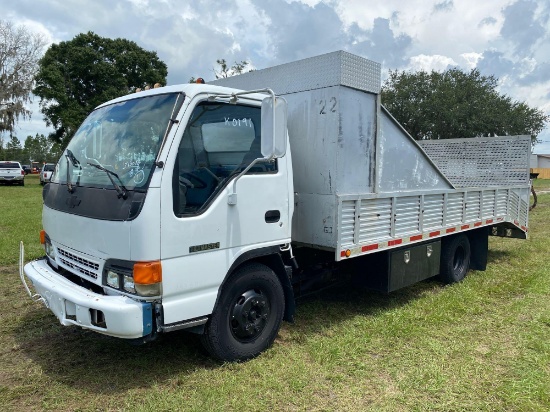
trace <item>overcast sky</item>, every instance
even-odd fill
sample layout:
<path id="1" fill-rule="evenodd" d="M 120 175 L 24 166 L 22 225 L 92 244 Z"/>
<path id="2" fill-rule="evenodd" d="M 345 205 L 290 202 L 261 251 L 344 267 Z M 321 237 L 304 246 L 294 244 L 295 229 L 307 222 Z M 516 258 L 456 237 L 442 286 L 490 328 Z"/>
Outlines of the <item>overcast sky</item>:
<path id="1" fill-rule="evenodd" d="M 229 62 L 248 60 L 258 69 L 337 50 L 345 50 L 382 63 L 384 77 L 390 69 L 441 70 L 456 66 L 463 69 L 478 68 L 484 75 L 496 75 L 500 80 L 500 92 L 550 113 L 550 0 L 540 0 L 313 0 L 49 0 L 0 0 L 1 17 L 43 34 L 48 43 L 70 40 L 79 33 L 91 31 L 103 37 L 131 39 L 146 50 L 155 50 L 168 67 L 168 84 L 186 83 L 191 76 L 213 79 L 215 60 L 223 57 Z M 28 134 L 49 133 L 34 100 L 32 121 L 20 122 L 17 133 L 22 141 Z M 550 153 L 550 130 L 546 129 L 538 138 L 544 141 L 535 148 L 535 153 Z"/>

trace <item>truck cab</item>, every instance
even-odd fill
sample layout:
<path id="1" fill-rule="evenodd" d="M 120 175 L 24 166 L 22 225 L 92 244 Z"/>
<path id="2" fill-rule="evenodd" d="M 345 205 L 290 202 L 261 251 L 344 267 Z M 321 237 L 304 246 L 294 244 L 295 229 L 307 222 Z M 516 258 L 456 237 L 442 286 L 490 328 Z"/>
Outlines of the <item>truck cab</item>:
<path id="1" fill-rule="evenodd" d="M 228 336 L 241 346 L 252 346 L 251 350 L 241 347 L 237 358 L 253 356 L 276 337 L 268 323 L 280 323 L 284 313 L 284 300 L 270 295 L 273 282 L 279 294 L 288 283 L 283 264 L 277 256 L 290 244 L 293 188 L 290 153 L 286 151 L 285 102 L 265 93 L 244 93 L 212 85 L 185 85 L 161 88 L 122 97 L 98 107 L 82 124 L 59 161 L 49 184 L 44 187 L 43 238 L 47 256 L 26 266 L 25 272 L 44 302 L 65 325 L 74 324 L 109 335 L 129 339 L 147 340 L 162 332 L 186 328 L 204 327 L 214 310 L 222 289 L 240 280 L 239 286 L 230 297 L 233 312 L 240 312 L 239 318 L 226 321 L 211 334 L 210 350 L 222 358 L 231 350 L 215 341 L 229 327 Z M 264 330 L 270 334 L 254 344 Z"/>

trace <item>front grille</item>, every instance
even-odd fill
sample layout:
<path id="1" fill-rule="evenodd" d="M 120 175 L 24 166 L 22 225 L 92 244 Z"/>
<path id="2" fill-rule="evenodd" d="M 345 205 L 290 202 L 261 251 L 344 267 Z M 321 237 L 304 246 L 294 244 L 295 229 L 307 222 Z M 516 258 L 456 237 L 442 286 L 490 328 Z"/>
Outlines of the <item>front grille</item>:
<path id="1" fill-rule="evenodd" d="M 78 273 L 83 274 L 96 280 L 98 276 L 99 264 L 83 258 L 78 256 L 63 249 L 58 247 L 58 253 L 60 261 L 65 265 L 72 269 Z"/>

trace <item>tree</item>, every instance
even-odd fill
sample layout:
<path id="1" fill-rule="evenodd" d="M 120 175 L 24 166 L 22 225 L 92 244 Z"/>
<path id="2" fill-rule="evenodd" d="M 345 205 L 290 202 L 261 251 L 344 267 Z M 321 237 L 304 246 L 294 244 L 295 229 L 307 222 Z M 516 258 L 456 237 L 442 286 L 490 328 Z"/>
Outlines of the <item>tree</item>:
<path id="1" fill-rule="evenodd" d="M 63 153 L 65 146 L 61 144 L 63 143 L 58 142 L 54 142 L 56 143 L 53 143 L 48 152 L 45 161 L 48 163 L 57 163 L 58 161 L 61 157 Z"/>
<path id="2" fill-rule="evenodd" d="M 215 62 L 219 65 L 218 70 L 214 69 L 214 74 L 215 72 L 216 79 L 225 78 L 232 76 L 241 74 L 252 70 L 250 67 L 250 62 L 244 60 L 240 62 L 236 62 L 231 66 L 229 67 L 225 59 L 219 59 Z"/>
<path id="3" fill-rule="evenodd" d="M 6 144 L 4 151 L 4 160 L 9 160 L 16 161 L 21 160 L 23 150 L 22 149 L 21 144 L 19 140 L 15 135 L 11 134 L 10 139 Z"/>
<path id="4" fill-rule="evenodd" d="M 468 138 L 472 137 L 529 134 L 534 145 L 536 137 L 542 130 L 550 117 L 539 109 L 529 107 L 526 103 L 515 101 L 497 91 L 498 79 L 493 76 L 482 76 L 478 70 L 474 69 L 469 72 L 464 72 L 458 69 L 451 69 L 444 72 L 408 72 L 390 71 L 389 77 L 382 87 L 382 103 L 413 137 L 418 140 L 427 139 Z"/>
<path id="5" fill-rule="evenodd" d="M 12 132 L 20 116 L 24 119 L 30 116 L 31 112 L 25 107 L 25 103 L 30 102 L 34 76 L 38 67 L 38 62 L 42 54 L 45 44 L 38 34 L 32 33 L 22 26 L 15 27 L 11 22 L 0 20 L 0 133 L 4 131 Z"/>
<path id="6" fill-rule="evenodd" d="M 30 160 L 42 163 L 47 162 L 52 144 L 43 134 L 34 136 L 35 137 L 28 135 L 25 141 L 24 147 L 26 158 L 25 160 Z"/>
<path id="7" fill-rule="evenodd" d="M 158 83 L 162 85 L 166 85 L 167 65 L 160 60 L 155 52 L 142 49 L 134 42 L 122 38 L 114 39 L 103 38 L 91 32 L 78 34 L 73 40 L 51 45 L 39 63 L 39 71 L 35 79 L 37 84 L 32 93 L 40 97 L 40 107 L 48 125 L 52 125 L 55 130 L 52 137 L 54 141 L 61 142 L 65 146 L 87 115 L 98 105 L 114 98 L 133 92 L 137 89 Z"/>

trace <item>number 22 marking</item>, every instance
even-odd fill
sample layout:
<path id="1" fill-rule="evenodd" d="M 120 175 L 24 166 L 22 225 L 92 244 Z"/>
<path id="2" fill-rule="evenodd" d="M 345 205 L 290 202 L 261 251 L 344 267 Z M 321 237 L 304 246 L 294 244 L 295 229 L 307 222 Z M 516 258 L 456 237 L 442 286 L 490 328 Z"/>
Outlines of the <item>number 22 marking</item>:
<path id="1" fill-rule="evenodd" d="M 336 112 L 337 99 L 335 97 L 331 97 L 329 101 L 330 108 L 328 110 L 333 113 Z M 319 113 L 322 115 L 326 114 L 327 105 L 327 101 L 325 100 L 320 100 L 319 105 L 320 103 L 321 109 Z"/>

